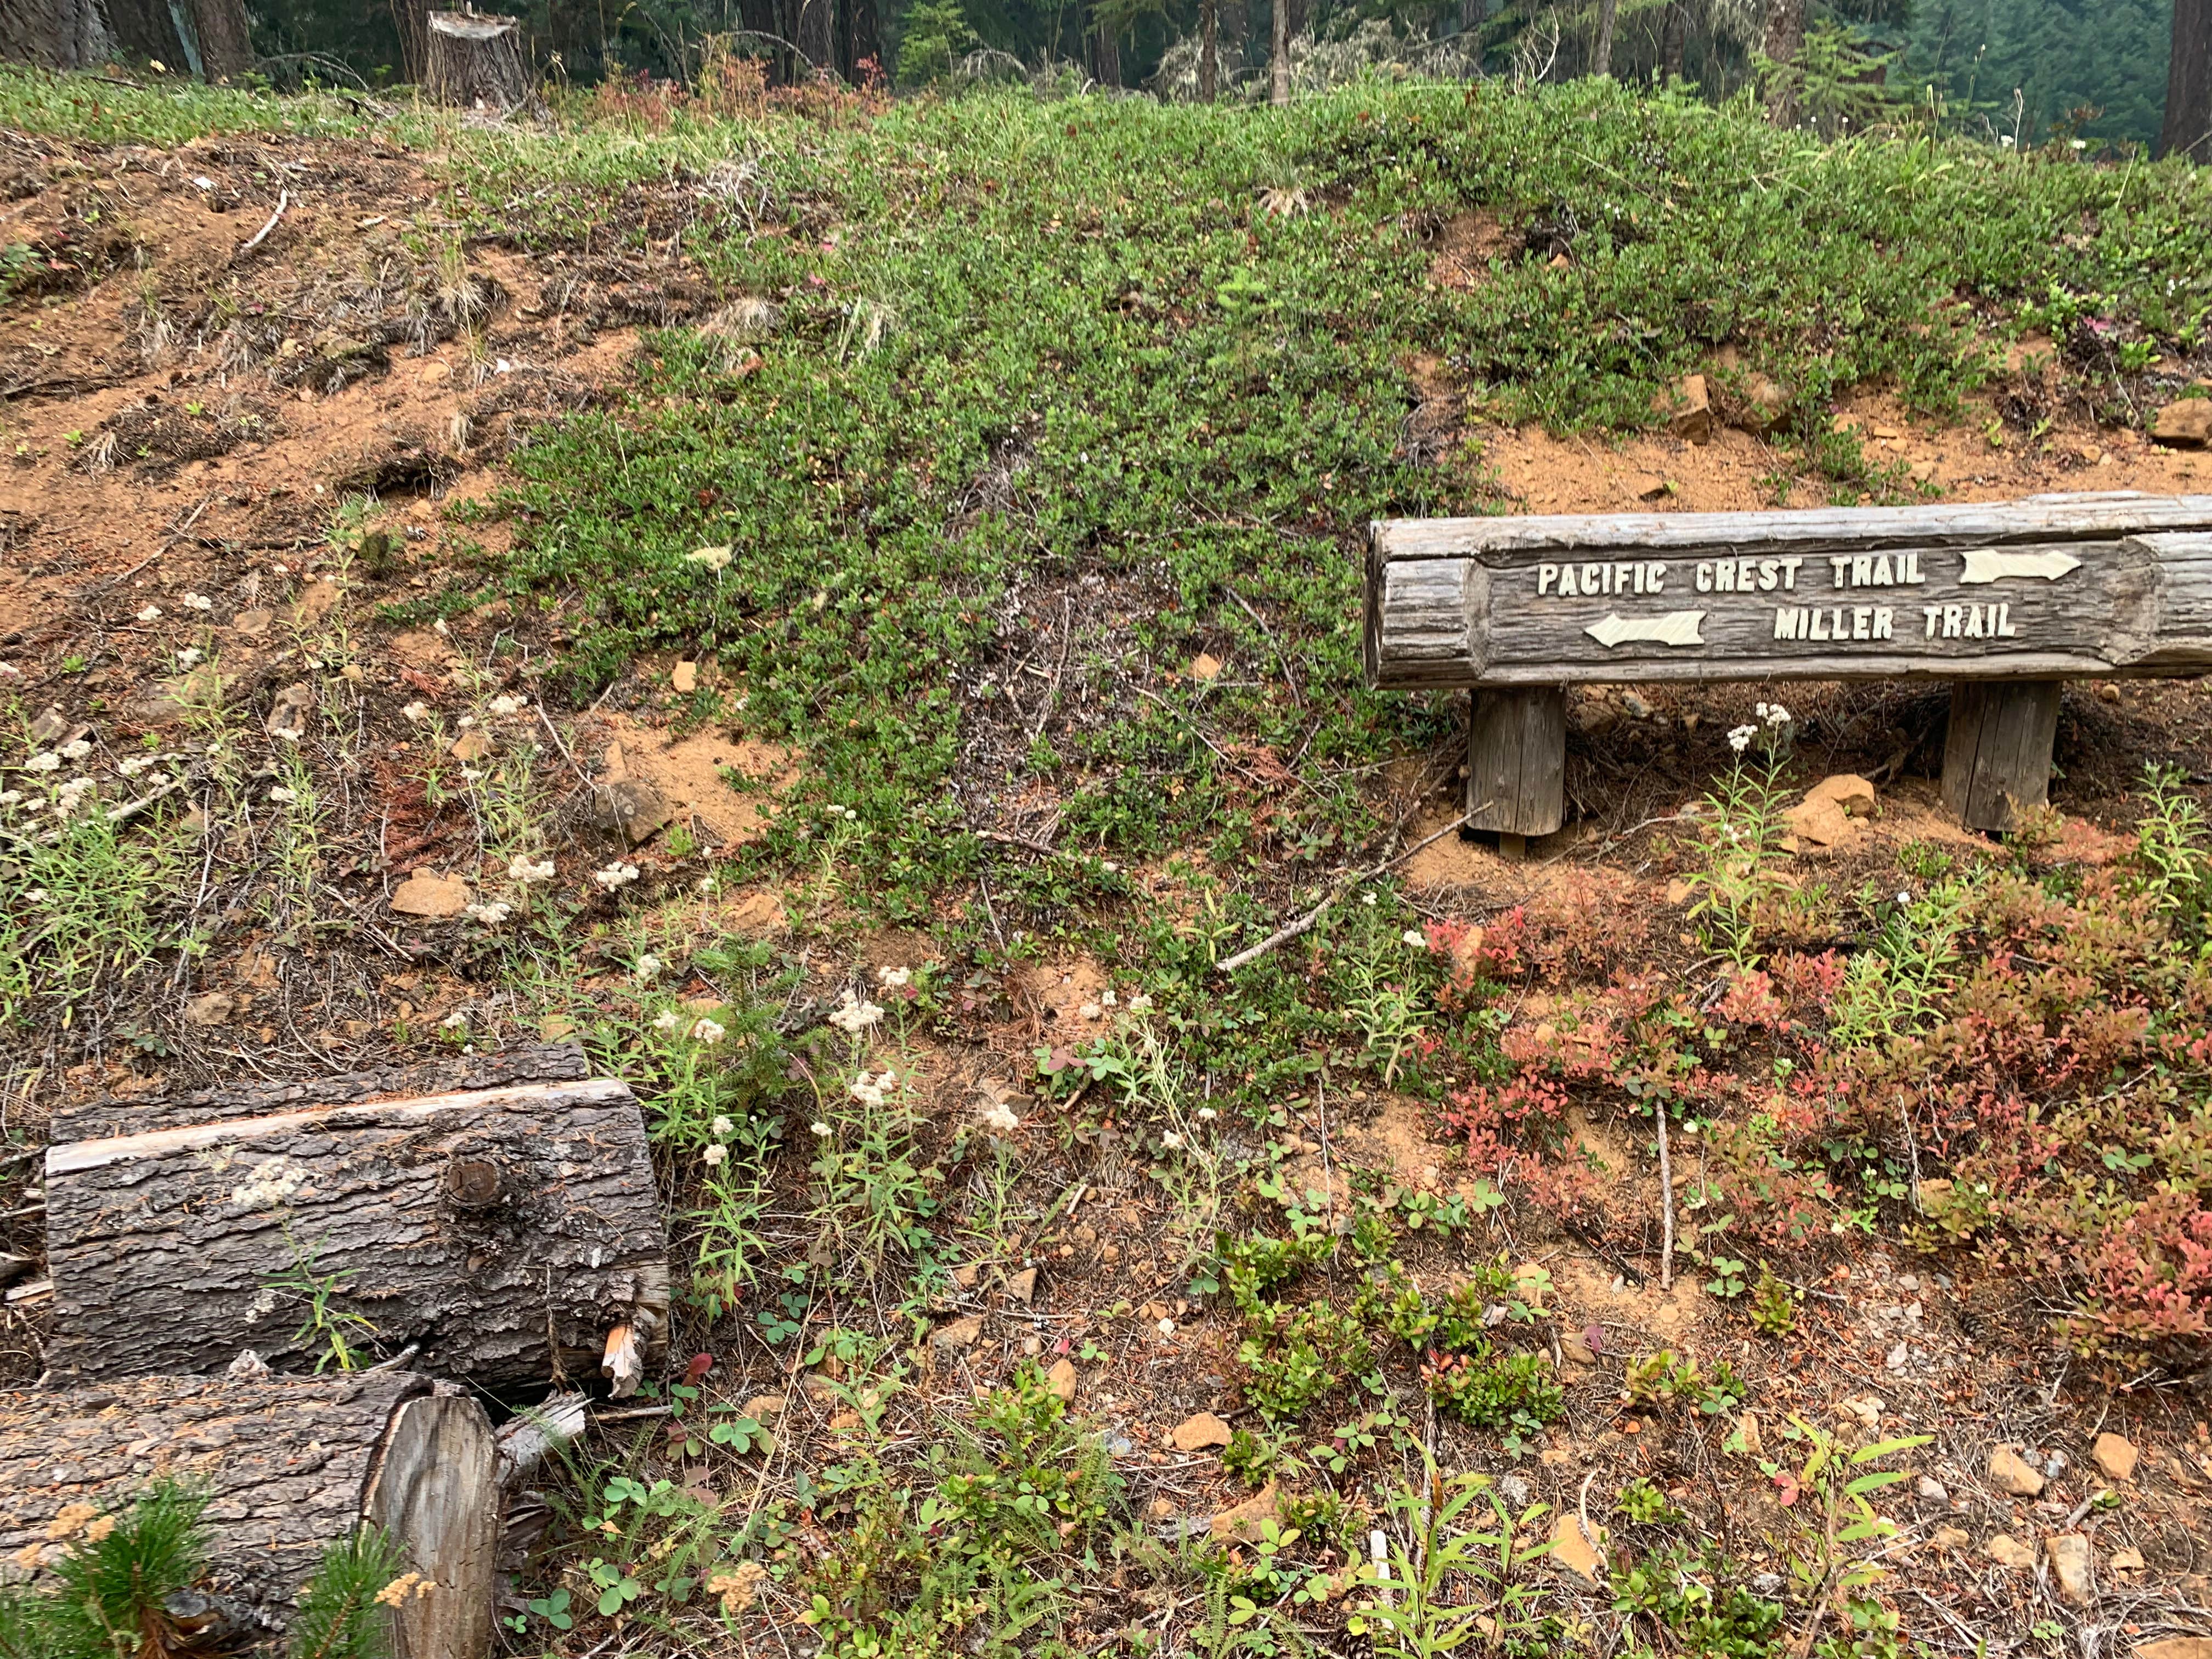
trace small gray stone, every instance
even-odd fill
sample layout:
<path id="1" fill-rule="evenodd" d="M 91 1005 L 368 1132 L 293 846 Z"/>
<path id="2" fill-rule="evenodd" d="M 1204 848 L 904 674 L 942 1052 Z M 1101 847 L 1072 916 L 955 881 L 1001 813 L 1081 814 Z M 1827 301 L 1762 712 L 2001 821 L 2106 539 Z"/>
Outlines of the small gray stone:
<path id="1" fill-rule="evenodd" d="M 1937 1502 L 1948 1502 L 1949 1495 L 1948 1490 L 1942 1483 L 1929 1476 L 1923 1474 L 1918 1478 L 1916 1488 L 1917 1493 L 1922 1498 Z"/>
<path id="2" fill-rule="evenodd" d="M 1533 1499 L 1534 1492 L 1529 1481 L 1517 1474 L 1508 1474 L 1498 1478 L 1498 1486 L 1500 1495 L 1516 1510 L 1525 1508 Z"/>
<path id="3" fill-rule="evenodd" d="M 603 833 L 620 835 L 632 845 L 647 840 L 674 816 L 665 799 L 650 785 L 627 778 L 605 782 L 593 791 L 589 809 L 589 823 Z"/>

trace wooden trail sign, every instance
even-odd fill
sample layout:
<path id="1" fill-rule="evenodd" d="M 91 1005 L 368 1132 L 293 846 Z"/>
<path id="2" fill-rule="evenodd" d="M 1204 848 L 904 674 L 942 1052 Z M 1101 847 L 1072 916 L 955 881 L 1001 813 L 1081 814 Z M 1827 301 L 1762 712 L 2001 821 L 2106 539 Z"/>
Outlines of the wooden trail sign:
<path id="1" fill-rule="evenodd" d="M 2191 675 L 2212 671 L 2212 495 L 2161 497 L 2116 493 L 2039 496 L 2010 503 L 1758 513 L 1382 520 L 1371 528 L 1364 642 L 1370 678 L 1379 688 L 1476 688 L 1469 800 L 1473 824 L 1513 835 L 1549 833 L 1563 817 L 1564 688 L 1567 684 L 1937 677 L 1986 684 L 1983 695 L 1956 698 L 1947 750 L 1946 797 L 1975 828 L 2005 828 L 2045 798 L 2059 679 L 2081 677 Z"/>

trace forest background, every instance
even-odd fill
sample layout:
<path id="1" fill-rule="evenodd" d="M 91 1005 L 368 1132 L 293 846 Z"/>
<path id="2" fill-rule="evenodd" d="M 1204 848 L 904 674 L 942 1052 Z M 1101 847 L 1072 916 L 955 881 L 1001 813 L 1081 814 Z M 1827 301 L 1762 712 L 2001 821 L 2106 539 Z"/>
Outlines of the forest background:
<path id="1" fill-rule="evenodd" d="M 555 83 L 590 84 L 641 77 L 692 81 L 718 51 L 765 57 L 780 81 L 812 63 L 857 82 L 877 77 L 907 87 L 939 80 L 1048 72 L 1182 98 L 1199 94 L 1199 43 L 1212 0 L 833 0 L 828 7 L 802 0 L 523 0 L 520 7 L 538 65 Z M 1811 71 L 1832 88 L 1823 113 L 1832 126 L 1912 115 L 1941 129 L 2021 147 L 2081 142 L 2106 155 L 2156 140 L 2166 87 L 2172 0 L 1816 0 L 1808 33 Z M 1591 70 L 1603 0 L 1290 0 L 1291 51 L 1310 83 L 1373 66 L 1558 80 Z M 1726 100 L 1759 82 L 1765 9 L 1757 0 L 1619 0 L 1608 68 L 1624 81 L 1674 79 L 1708 99 Z M 249 0 L 252 46 L 263 59 L 308 78 L 358 79 L 372 88 L 410 79 L 401 33 L 411 0 Z M 1213 15 L 1221 94 L 1267 95 L 1271 40 L 1269 0 L 1226 0 Z"/>

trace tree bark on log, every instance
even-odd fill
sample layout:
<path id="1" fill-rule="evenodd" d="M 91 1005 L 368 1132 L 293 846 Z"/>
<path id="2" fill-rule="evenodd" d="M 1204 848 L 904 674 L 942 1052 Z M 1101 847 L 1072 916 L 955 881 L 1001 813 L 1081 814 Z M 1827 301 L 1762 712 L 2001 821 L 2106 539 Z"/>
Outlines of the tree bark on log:
<path id="1" fill-rule="evenodd" d="M 1287 105 L 1291 99 L 1291 83 L 1289 0 L 1273 0 L 1271 12 L 1271 103 L 1277 106 Z"/>
<path id="2" fill-rule="evenodd" d="M 641 1111 L 626 1084 L 605 1080 L 550 1083 L 333 1105 L 307 1103 L 257 1115 L 202 1115 L 190 1105 L 141 1115 L 132 1133 L 56 1143 L 46 1152 L 47 1233 L 56 1332 L 46 1356 L 58 1377 L 71 1382 L 220 1371 L 246 1348 L 277 1370 L 302 1370 L 329 1359 L 331 1334 L 388 1354 L 415 1344 L 423 1366 L 495 1392 L 520 1393 L 598 1374 L 611 1329 L 633 1326 L 647 1362 L 665 1342 L 668 1249 Z M 313 1285 L 335 1274 L 322 1327 L 312 1319 Z"/>
<path id="3" fill-rule="evenodd" d="M 532 99 L 531 76 L 523 53 L 521 24 L 515 17 L 432 10 L 427 16 L 425 90 L 434 102 L 461 107 L 480 107 L 503 114 L 528 104 Z"/>
<path id="4" fill-rule="evenodd" d="M 325 1547 L 367 1520 L 390 1532 L 434 1589 L 406 1598 L 397 1613 L 397 1659 L 477 1659 L 489 1646 L 500 1515 L 493 1434 L 483 1407 L 455 1389 L 408 1372 L 301 1379 L 155 1377 L 62 1393 L 21 1391 L 0 1394 L 0 1556 L 35 1577 L 65 1553 L 72 1531 L 100 1511 L 125 1509 L 148 1484 L 164 1476 L 194 1484 L 210 1494 L 210 1591 L 246 1604 L 272 1629 L 282 1630 Z"/>
<path id="5" fill-rule="evenodd" d="M 2158 155 L 2184 155 L 2199 161 L 2212 161 L 2212 0 L 2174 0 L 2168 81 Z"/>

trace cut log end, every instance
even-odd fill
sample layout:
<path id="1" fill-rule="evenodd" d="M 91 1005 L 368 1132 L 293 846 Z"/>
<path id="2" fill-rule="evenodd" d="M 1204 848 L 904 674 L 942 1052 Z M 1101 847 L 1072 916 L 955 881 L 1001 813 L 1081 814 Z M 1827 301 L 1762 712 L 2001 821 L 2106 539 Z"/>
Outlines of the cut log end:
<path id="1" fill-rule="evenodd" d="M 207 1492 L 208 1571 L 201 1590 L 246 1612 L 265 1629 L 283 1629 L 325 1548 L 365 1521 L 385 1528 L 407 1552 L 410 1567 L 433 1587 L 395 1610 L 397 1659 L 478 1659 L 489 1644 L 501 1511 L 493 1433 L 480 1404 L 412 1374 L 398 1372 L 311 1378 L 150 1377 L 64 1392 L 0 1393 L 0 1558 L 34 1580 L 57 1565 L 85 1519 L 127 1509 L 152 1483 L 167 1477 Z"/>

